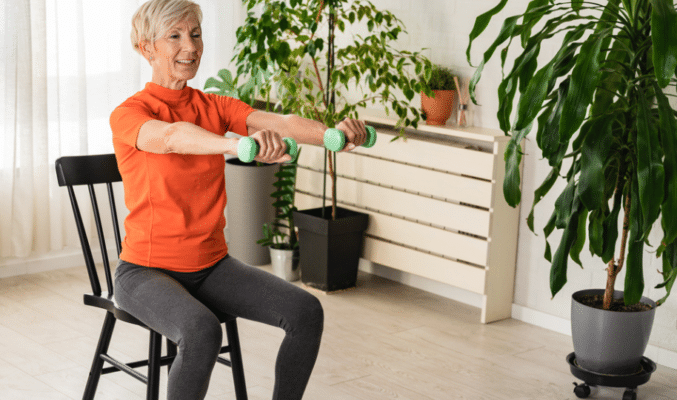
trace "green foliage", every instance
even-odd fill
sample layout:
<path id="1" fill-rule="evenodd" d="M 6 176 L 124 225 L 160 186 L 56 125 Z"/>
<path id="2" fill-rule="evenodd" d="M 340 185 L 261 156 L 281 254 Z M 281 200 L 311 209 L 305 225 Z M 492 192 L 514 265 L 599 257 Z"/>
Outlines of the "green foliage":
<path id="1" fill-rule="evenodd" d="M 415 93 L 429 90 L 426 83 L 416 75 L 429 76 L 432 69 L 431 63 L 418 52 L 400 51 L 391 45 L 405 32 L 405 25 L 390 12 L 377 10 L 370 1 L 329 0 L 323 1 L 242 0 L 249 11 L 245 22 L 237 31 L 237 43 L 234 59 L 237 69 L 235 84 L 245 79 L 238 91 L 254 94 L 246 99 L 254 101 L 255 96 L 266 98 L 275 90 L 282 113 L 292 113 L 323 122 L 330 127 L 347 117 L 358 118 L 358 107 L 379 103 L 388 111 L 396 113 L 402 126 L 416 126 L 421 117 L 418 108 L 410 105 Z M 251 77 L 264 74 L 266 78 L 252 82 Z M 346 32 L 363 32 L 350 35 Z M 337 43 L 346 43 L 339 48 Z M 405 95 L 403 100 L 397 93 Z"/>
<path id="2" fill-rule="evenodd" d="M 495 40 L 484 53 L 470 84 L 471 99 L 475 102 L 475 90 L 485 65 L 499 48 L 504 75 L 498 90 L 499 104 L 498 119 L 502 130 L 511 138 L 505 154 L 506 177 L 504 187 L 505 200 L 512 206 L 519 204 L 521 197 L 519 172 L 523 140 L 536 124 L 536 143 L 553 170 L 538 189 L 527 222 L 534 231 L 534 207 L 550 190 L 558 178 L 567 180 L 567 186 L 558 196 L 552 216 L 545 227 L 546 257 L 551 263 L 550 287 L 553 296 L 566 284 L 568 258 L 580 264 L 579 255 L 587 239 L 590 253 L 619 270 L 626 262 L 625 303 L 639 303 L 644 287 L 642 256 L 651 230 L 660 217 L 664 236 L 655 254 L 662 258 L 664 282 L 658 286 L 666 289 L 666 295 L 656 303 L 662 304 L 668 296 L 677 276 L 677 132 L 677 118 L 665 91 L 674 93 L 677 62 L 677 12 L 672 0 L 610 0 L 596 3 L 573 0 L 569 3 L 550 0 L 532 0 L 524 13 L 507 18 Z M 501 0 L 496 7 L 477 17 L 466 53 L 470 64 L 471 45 L 488 26 L 490 19 L 505 8 L 508 0 Z M 556 54 L 539 69 L 537 61 L 541 46 L 558 34 L 562 41 Z M 506 67 L 508 49 L 515 41 L 522 47 L 511 68 Z M 553 256 L 547 240 L 555 228 L 564 232 Z M 614 259 L 619 236 L 627 241 L 620 246 L 628 251 Z M 621 209 L 628 226 L 618 226 Z M 512 111 L 516 95 L 518 109 Z"/>
<path id="3" fill-rule="evenodd" d="M 278 179 L 274 184 L 276 191 L 271 194 L 275 201 L 273 205 L 276 209 L 275 219 L 272 224 L 264 224 L 263 228 L 264 236 L 257 243 L 267 247 L 269 246 L 278 249 L 294 249 L 299 246 L 294 223 L 294 212 L 298 209 L 294 206 L 295 198 L 295 192 L 298 163 L 298 158 L 301 152 L 300 147 L 297 155 L 291 162 L 280 165 L 280 169 L 274 176 Z"/>
<path id="4" fill-rule="evenodd" d="M 431 90 L 456 90 L 456 87 L 454 79 L 454 74 L 452 70 L 448 68 L 441 66 L 437 65 L 433 65 L 429 79 L 426 80 L 424 76 L 419 76 L 419 78 L 426 81 Z"/>
<path id="5" fill-rule="evenodd" d="M 241 99 L 252 104 L 258 98 L 269 99 L 273 97 L 279 99 L 274 109 L 285 114 L 294 114 L 321 122 L 331 128 L 347 117 L 359 119 L 358 108 L 379 104 L 389 114 L 396 113 L 401 137 L 405 127 L 411 126 L 415 128 L 422 117 L 418 107 L 411 105 L 416 93 L 424 92 L 432 97 L 432 92 L 426 83 L 432 71 L 432 63 L 419 52 L 398 50 L 393 44 L 406 32 L 403 23 L 389 11 L 378 10 L 371 2 L 364 0 L 243 0 L 249 13 L 243 25 L 236 30 L 237 42 L 233 59 L 237 69 L 234 83 Z M 336 188 L 336 171 L 332 170 L 331 178 Z M 332 205 L 335 210 L 336 198 L 332 195 Z"/>

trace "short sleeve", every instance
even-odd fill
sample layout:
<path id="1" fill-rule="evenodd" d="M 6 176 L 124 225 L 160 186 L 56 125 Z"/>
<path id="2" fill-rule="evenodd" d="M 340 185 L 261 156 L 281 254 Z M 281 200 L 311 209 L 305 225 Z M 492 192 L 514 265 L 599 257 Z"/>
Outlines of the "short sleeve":
<path id="1" fill-rule="evenodd" d="M 146 122 L 150 120 L 155 119 L 150 112 L 141 107 L 137 107 L 125 105 L 121 105 L 114 110 L 110 117 L 110 124 L 112 131 L 114 144 L 123 144 L 136 149 L 136 145 L 140 127 Z"/>
<path id="2" fill-rule="evenodd" d="M 219 113 L 223 119 L 226 130 L 244 136 L 248 136 L 248 131 L 246 123 L 247 117 L 256 110 L 243 101 L 229 97 L 210 94 L 207 96 L 212 96 L 219 108 Z"/>

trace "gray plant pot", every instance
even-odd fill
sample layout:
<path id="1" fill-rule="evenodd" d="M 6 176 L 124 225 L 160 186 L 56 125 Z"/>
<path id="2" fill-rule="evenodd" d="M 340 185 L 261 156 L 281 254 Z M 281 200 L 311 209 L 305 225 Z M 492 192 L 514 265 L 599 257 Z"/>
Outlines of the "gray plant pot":
<path id="1" fill-rule="evenodd" d="M 298 248 L 294 250 L 276 249 L 269 247 L 273 274 L 287 281 L 292 282 L 300 279 L 299 256 Z"/>
<path id="2" fill-rule="evenodd" d="M 229 254 L 239 260 L 251 265 L 257 266 L 271 264 L 270 253 L 267 248 L 255 243 L 263 237 L 263 223 L 270 223 L 274 220 L 275 210 L 272 204 L 274 200 L 270 195 L 274 190 L 275 174 L 279 169 L 279 164 L 274 164 L 258 166 L 254 163 L 244 163 L 236 158 L 226 160 L 225 174 L 227 199 L 226 217 L 228 229 L 228 242 Z"/>
<path id="3" fill-rule="evenodd" d="M 652 310 L 636 312 L 623 312 L 602 310 L 587 306 L 577 301 L 581 296 L 590 295 L 603 295 L 604 289 L 589 289 L 576 292 L 572 296 L 571 322 L 574 351 L 578 366 L 586 370 L 601 374 L 616 375 L 627 375 L 636 373 L 640 368 L 640 362 L 648 343 L 654 319 L 656 304 L 650 298 L 642 297 L 641 302 L 652 306 Z M 623 292 L 615 291 L 614 298 L 623 298 Z"/>

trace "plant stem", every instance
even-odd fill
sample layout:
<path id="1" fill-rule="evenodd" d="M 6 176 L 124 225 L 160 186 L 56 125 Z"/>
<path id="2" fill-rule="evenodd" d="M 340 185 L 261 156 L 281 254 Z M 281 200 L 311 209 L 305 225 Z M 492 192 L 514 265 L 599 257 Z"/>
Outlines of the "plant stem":
<path id="1" fill-rule="evenodd" d="M 608 310 L 610 309 L 612 303 L 616 278 L 618 274 L 623 268 L 629 229 L 629 221 L 631 202 L 630 192 L 626 196 L 624 208 L 624 214 L 620 253 L 617 265 L 612 258 L 607 268 L 608 275 L 607 278 L 607 283 L 604 295 L 603 305 L 603 309 Z M 622 188 L 617 188 L 617 190 L 622 190 Z"/>

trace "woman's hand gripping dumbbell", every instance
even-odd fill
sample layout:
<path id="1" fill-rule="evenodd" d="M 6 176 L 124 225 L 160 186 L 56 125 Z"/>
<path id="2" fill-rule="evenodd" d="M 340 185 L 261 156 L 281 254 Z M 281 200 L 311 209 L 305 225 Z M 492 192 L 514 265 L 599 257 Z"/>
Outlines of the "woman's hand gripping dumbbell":
<path id="1" fill-rule="evenodd" d="M 328 150 L 335 151 L 340 151 L 344 149 L 346 145 L 346 135 L 342 130 L 335 128 L 330 128 L 325 131 L 324 138 L 324 145 Z M 367 131 L 366 139 L 362 146 L 368 148 L 372 147 L 375 144 L 377 137 L 375 129 L 371 126 L 365 125 L 366 133 Z"/>
<path id="2" fill-rule="evenodd" d="M 237 150 L 238 158 L 243 162 L 248 163 L 253 161 L 260 152 L 260 146 L 254 138 L 249 136 L 239 139 Z M 296 142 L 293 138 L 286 137 L 281 140 L 286 144 L 285 154 L 287 154 L 291 157 L 291 161 L 295 159 L 298 153 L 298 146 Z"/>

